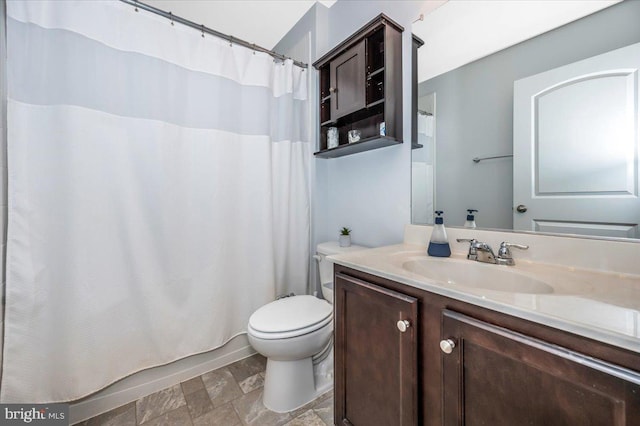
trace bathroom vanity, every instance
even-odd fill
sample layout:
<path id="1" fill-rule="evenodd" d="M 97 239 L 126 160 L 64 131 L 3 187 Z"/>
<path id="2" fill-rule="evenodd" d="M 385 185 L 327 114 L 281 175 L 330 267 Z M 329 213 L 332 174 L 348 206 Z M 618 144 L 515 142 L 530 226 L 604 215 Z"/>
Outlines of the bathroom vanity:
<path id="1" fill-rule="evenodd" d="M 403 244 L 335 257 L 335 425 L 448 425 L 473 424 L 496 425 L 640 425 L 640 340 L 639 335 L 640 275 L 626 271 L 621 273 L 539 262 L 545 255 L 543 251 L 534 249 L 529 259 L 519 256 L 514 267 L 483 264 L 465 259 L 464 245 L 453 245 L 454 255 L 447 259 L 429 258 L 424 252 L 425 245 L 406 237 Z M 499 233 L 532 245 L 551 238 L 544 243 L 558 246 L 584 244 L 608 250 L 610 242 L 518 234 Z M 634 258 L 640 246 L 635 243 L 612 243 L 622 250 L 616 256 Z M 482 231 L 453 230 L 454 236 L 466 237 L 482 235 Z M 426 233 L 417 239 L 428 241 Z"/>

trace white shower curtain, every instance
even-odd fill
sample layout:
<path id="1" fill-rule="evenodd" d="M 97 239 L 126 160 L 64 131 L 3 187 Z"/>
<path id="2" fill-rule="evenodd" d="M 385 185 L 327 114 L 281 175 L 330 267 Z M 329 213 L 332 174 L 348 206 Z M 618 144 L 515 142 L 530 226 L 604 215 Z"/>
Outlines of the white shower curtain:
<path id="1" fill-rule="evenodd" d="M 216 348 L 245 330 L 248 318 L 254 310 L 283 292 L 303 293 L 306 289 L 309 248 L 307 73 L 290 62 L 274 63 L 273 57 L 211 37 L 116 1 L 8 1 L 8 144 L 9 194 L 5 337 L 1 402 L 52 402 L 78 399 L 136 371 Z"/>

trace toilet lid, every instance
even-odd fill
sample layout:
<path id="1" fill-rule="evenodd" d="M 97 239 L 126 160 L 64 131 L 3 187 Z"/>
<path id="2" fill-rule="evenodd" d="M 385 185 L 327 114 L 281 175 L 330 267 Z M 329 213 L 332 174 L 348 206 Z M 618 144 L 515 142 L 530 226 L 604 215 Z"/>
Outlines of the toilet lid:
<path id="1" fill-rule="evenodd" d="M 279 333 L 307 328 L 324 320 L 331 316 L 332 312 L 332 305 L 325 301 L 309 295 L 302 295 L 283 298 L 270 303 L 260 308 L 252 314 L 249 320 L 250 327 L 255 330 L 266 333 Z"/>

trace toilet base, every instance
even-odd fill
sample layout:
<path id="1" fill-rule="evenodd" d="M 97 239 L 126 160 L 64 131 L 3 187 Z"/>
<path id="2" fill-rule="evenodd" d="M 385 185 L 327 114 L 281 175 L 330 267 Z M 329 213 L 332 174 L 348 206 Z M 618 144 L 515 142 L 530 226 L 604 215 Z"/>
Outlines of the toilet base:
<path id="1" fill-rule="evenodd" d="M 270 410 L 279 413 L 288 412 L 297 409 L 311 401 L 317 396 L 314 380 L 312 358 L 308 357 L 300 360 L 292 361 L 278 361 L 270 359 L 267 360 L 266 373 L 264 387 L 263 404 Z"/>
<path id="2" fill-rule="evenodd" d="M 267 360 L 266 373 L 264 386 L 263 403 L 269 410 L 280 413 L 293 411 L 307 404 L 333 388 L 333 346 L 331 341 L 327 350 L 318 360 L 311 357 L 296 361 L 283 361 Z"/>
<path id="3" fill-rule="evenodd" d="M 333 341 L 331 341 L 329 345 L 329 349 L 326 356 L 325 356 L 320 359 L 314 359 L 314 374 L 316 397 L 317 397 L 333 389 L 334 381 L 334 368 L 333 363 L 334 359 L 333 352 Z"/>

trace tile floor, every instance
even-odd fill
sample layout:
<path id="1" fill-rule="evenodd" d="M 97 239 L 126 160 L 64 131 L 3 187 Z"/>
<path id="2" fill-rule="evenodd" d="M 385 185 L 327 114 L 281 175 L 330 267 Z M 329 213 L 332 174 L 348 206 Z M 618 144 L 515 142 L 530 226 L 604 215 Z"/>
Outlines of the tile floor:
<path id="1" fill-rule="evenodd" d="M 201 426 L 322 426 L 333 425 L 333 391 L 329 391 L 305 406 L 292 412 L 279 414 L 268 410 L 262 403 L 262 396 L 266 359 L 257 354 L 169 388 L 162 390 L 78 424 L 84 426 Z"/>

